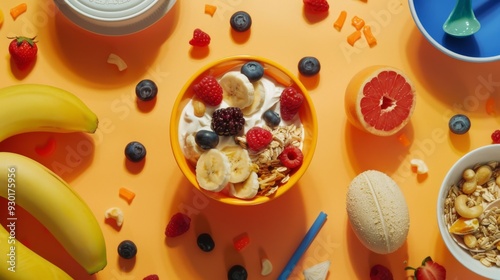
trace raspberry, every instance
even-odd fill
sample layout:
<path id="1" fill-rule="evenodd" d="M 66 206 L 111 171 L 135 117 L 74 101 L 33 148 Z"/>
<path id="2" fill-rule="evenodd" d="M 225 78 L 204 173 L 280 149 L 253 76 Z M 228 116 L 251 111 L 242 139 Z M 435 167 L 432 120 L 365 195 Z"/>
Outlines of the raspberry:
<path id="1" fill-rule="evenodd" d="M 150 274 L 152 275 L 149 275 L 143 278 L 143 280 L 159 280 L 159 276 L 155 274 Z"/>
<path id="2" fill-rule="evenodd" d="M 238 134 L 244 126 L 245 122 L 241 109 L 237 107 L 228 107 L 226 108 L 222 108 L 215 110 L 212 116 L 211 128 L 217 135 L 224 136 L 232 136 Z"/>
<path id="3" fill-rule="evenodd" d="M 378 265 L 373 266 L 370 271 L 370 280 L 393 280 L 393 276 L 390 270 L 384 266 L 380 265 L 376 264 Z"/>
<path id="4" fill-rule="evenodd" d="M 496 130 L 491 134 L 491 138 L 493 142 L 493 144 L 500 144 L 500 130 Z"/>
<path id="5" fill-rule="evenodd" d="M 249 130 L 248 130 L 246 134 L 246 138 L 247 144 L 249 149 L 257 152 L 265 148 L 271 143 L 273 139 L 273 135 L 270 131 L 260 127 L 254 127 Z"/>
<path id="6" fill-rule="evenodd" d="M 284 166 L 290 169 L 293 169 L 298 167 L 302 165 L 303 160 L 303 156 L 302 152 L 298 147 L 292 146 L 288 146 L 279 154 L 278 158 L 283 165 Z"/>
<path id="7" fill-rule="evenodd" d="M 209 35 L 200 29 L 198 28 L 194 30 L 192 39 L 189 42 L 189 44 L 193 46 L 204 47 L 209 45 L 211 39 Z"/>
<path id="8" fill-rule="evenodd" d="M 325 0 L 303 0 L 304 5 L 305 9 L 309 12 L 316 13 L 320 13 L 327 12 L 329 9 L 329 5 L 327 1 Z"/>
<path id="9" fill-rule="evenodd" d="M 165 230 L 165 235 L 168 237 L 175 237 L 180 235 L 184 233 L 189 229 L 191 220 L 190 217 L 182 213 L 178 212 L 172 216 Z"/>
<path id="10" fill-rule="evenodd" d="M 280 99 L 280 113 L 283 120 L 287 121 L 292 119 L 296 115 L 304 101 L 304 95 L 292 87 L 286 87 L 282 92 Z"/>
<path id="11" fill-rule="evenodd" d="M 223 97 L 223 90 L 217 80 L 212 76 L 205 76 L 201 81 L 193 85 L 193 90 L 196 96 L 201 99 L 204 103 L 211 106 L 215 106 L 219 105 L 222 101 Z"/>

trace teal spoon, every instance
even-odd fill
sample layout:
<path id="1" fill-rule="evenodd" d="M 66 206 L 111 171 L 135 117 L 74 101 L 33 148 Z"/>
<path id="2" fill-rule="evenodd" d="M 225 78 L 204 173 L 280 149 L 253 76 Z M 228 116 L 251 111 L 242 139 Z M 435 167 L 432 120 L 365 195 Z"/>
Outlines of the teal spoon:
<path id="1" fill-rule="evenodd" d="M 443 30 L 448 34 L 457 37 L 462 37 L 469 36 L 477 32 L 480 28 L 480 22 L 476 18 L 472 9 L 471 0 L 457 0 L 456 4 L 453 10 L 446 21 L 443 25 Z"/>

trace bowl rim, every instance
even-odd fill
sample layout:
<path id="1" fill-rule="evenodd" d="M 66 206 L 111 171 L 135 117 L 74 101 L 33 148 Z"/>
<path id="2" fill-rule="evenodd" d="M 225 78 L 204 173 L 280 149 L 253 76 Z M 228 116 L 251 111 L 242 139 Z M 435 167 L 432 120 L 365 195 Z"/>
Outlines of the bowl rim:
<path id="1" fill-rule="evenodd" d="M 408 0 L 410 12 L 415 23 L 420 31 L 424 36 L 431 44 L 442 52 L 446 54 L 451 57 L 464 61 L 469 62 L 474 62 L 478 63 L 483 62 L 490 62 L 495 61 L 500 59 L 500 54 L 495 56 L 481 57 L 476 57 L 463 55 L 452 51 L 446 48 L 434 39 L 427 31 L 424 27 L 419 18 L 416 11 L 414 3 L 415 0 Z M 424 1 L 426 0 L 421 0 Z"/>
<path id="2" fill-rule="evenodd" d="M 437 216 L 439 232 L 447 248 L 457 261 L 471 271 L 479 275 L 492 279 L 498 279 L 500 268 L 494 267 L 486 267 L 478 261 L 473 260 L 471 256 L 463 249 L 458 246 L 452 239 L 448 231 L 447 225 L 444 220 L 444 207 L 443 207 L 446 195 L 452 184 L 458 182 L 462 173 L 465 169 L 478 163 L 491 161 L 495 157 L 495 153 L 500 151 L 500 145 L 496 144 L 490 144 L 472 150 L 465 154 L 457 161 L 456 161 L 448 171 L 442 182 L 438 195 L 437 204 Z M 470 259 L 471 262 L 466 265 L 465 264 L 466 259 Z M 499 154 L 499 161 L 500 159 L 500 152 Z M 485 158 L 488 160 L 481 160 Z"/>
<path id="3" fill-rule="evenodd" d="M 180 90 L 173 105 L 170 120 L 170 146 L 177 164 L 181 171 L 194 188 L 200 191 L 207 196 L 217 201 L 231 205 L 243 205 L 248 206 L 262 204 L 278 198 L 289 190 L 292 186 L 296 184 L 305 172 L 312 160 L 317 143 L 318 129 L 318 122 L 315 108 L 309 92 L 297 76 L 281 65 L 269 59 L 260 56 L 252 55 L 233 55 L 217 59 L 205 65 L 192 74 Z M 259 196 L 253 199 L 246 200 L 227 196 L 214 195 L 210 192 L 200 188 L 196 180 L 195 176 L 190 176 L 185 173 L 191 170 L 187 161 L 178 142 L 178 118 L 175 114 L 179 111 L 180 106 L 184 99 L 184 94 L 195 80 L 201 75 L 217 65 L 222 65 L 232 61 L 257 61 L 272 66 L 286 75 L 302 92 L 310 109 L 310 116 L 311 124 L 310 128 L 312 137 L 309 142 L 309 152 L 304 155 L 303 163 L 299 170 L 304 170 L 297 176 L 291 176 L 287 184 L 287 188 L 282 189 L 283 185 L 271 196 Z"/>

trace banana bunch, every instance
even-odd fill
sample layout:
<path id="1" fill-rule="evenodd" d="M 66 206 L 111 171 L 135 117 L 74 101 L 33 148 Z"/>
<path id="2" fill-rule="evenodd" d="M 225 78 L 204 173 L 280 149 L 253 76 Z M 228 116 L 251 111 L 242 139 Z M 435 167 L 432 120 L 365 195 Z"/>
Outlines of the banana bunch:
<path id="1" fill-rule="evenodd" d="M 91 210 L 76 192 L 59 176 L 38 162 L 25 156 L 8 152 L 0 152 L 0 196 L 6 198 L 9 206 L 18 205 L 26 210 L 44 225 L 74 259 L 91 275 L 105 268 L 107 262 L 105 241 L 100 226 Z M 44 131 L 51 132 L 95 132 L 98 125 L 98 118 L 78 97 L 67 91 L 51 86 L 35 84 L 27 84 L 7 87 L 0 89 L 0 103 L 3 107 L 0 111 L 0 141 L 19 133 Z M 0 226 L 0 260 L 4 266 L 10 262 L 15 251 L 15 272 L 0 268 L 0 279 L 72 279 L 66 273 L 16 240 L 12 233 Z"/>

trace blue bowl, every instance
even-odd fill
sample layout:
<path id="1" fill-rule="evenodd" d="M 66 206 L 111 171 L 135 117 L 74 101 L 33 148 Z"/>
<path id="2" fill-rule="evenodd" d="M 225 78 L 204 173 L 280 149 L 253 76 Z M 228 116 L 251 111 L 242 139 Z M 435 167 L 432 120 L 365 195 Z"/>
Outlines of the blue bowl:
<path id="1" fill-rule="evenodd" d="M 452 57 L 460 60 L 472 62 L 488 62 L 495 61 L 500 59 L 500 18 L 498 15 L 500 12 L 500 2 L 489 0 L 473 0 L 472 5 L 476 18 L 480 21 L 481 27 L 478 32 L 470 36 L 460 38 L 451 36 L 445 33 L 442 27 L 456 4 L 456 0 L 409 0 L 410 11 L 415 22 L 419 30 L 429 42 L 439 50 Z"/>

